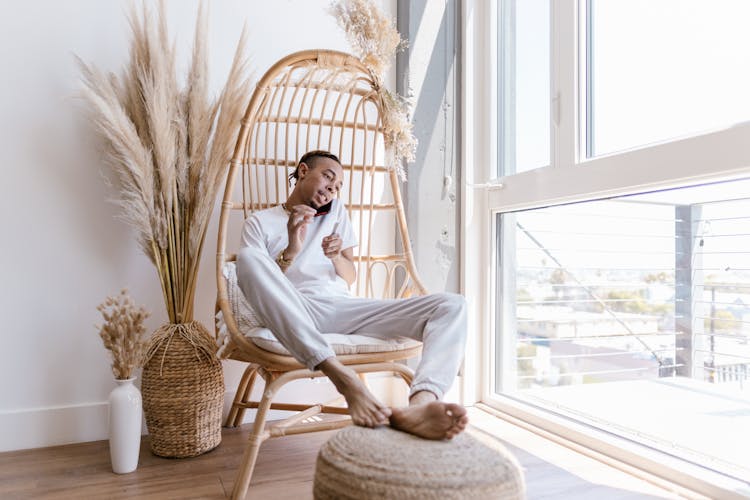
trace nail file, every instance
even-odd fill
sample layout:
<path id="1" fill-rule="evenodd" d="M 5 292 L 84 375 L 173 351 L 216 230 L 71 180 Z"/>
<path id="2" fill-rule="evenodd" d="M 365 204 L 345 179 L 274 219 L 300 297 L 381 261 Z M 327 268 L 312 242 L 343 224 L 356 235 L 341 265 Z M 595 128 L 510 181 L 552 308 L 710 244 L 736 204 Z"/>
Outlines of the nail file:
<path id="1" fill-rule="evenodd" d="M 332 235 L 336 234 L 339 224 L 339 222 L 336 222 L 334 225 L 332 232 L 331 231 L 330 236 L 334 236 Z"/>

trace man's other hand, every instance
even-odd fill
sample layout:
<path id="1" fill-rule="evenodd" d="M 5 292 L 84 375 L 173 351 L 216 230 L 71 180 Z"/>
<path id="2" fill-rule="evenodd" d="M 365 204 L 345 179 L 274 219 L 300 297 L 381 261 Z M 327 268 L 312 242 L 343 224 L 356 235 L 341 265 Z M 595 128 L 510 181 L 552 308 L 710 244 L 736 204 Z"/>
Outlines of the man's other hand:
<path id="1" fill-rule="evenodd" d="M 323 238 L 322 243 L 322 248 L 324 253 L 326 257 L 332 260 L 336 259 L 341 255 L 342 239 L 339 234 L 334 233 L 330 235 Z"/>

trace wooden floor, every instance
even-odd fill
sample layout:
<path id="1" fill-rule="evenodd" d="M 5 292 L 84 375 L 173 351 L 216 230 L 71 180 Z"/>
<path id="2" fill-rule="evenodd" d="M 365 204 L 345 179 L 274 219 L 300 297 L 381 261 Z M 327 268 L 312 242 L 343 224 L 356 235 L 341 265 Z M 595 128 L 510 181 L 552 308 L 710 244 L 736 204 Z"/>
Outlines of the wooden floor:
<path id="1" fill-rule="evenodd" d="M 223 429 L 223 440 L 218 448 L 201 456 L 189 459 L 167 459 L 154 456 L 149 449 L 148 436 L 143 439 L 138 470 L 130 474 L 116 475 L 111 472 L 107 442 L 103 441 L 39 449 L 0 453 L 0 499 L 94 498 L 197 499 L 228 498 L 250 429 L 247 425 L 237 429 Z M 247 498 L 252 499 L 296 500 L 312 498 L 312 481 L 317 450 L 335 431 L 271 439 L 263 444 Z M 633 478 L 621 478 L 608 483 L 605 473 L 586 478 L 559 465 L 548 462 L 538 454 L 506 442 L 506 446 L 516 455 L 525 471 L 528 499 L 594 499 L 621 500 L 675 497 L 654 489 L 633 487 Z M 582 466 L 591 473 L 603 464 Z M 570 462 L 570 457 L 562 457 L 561 461 Z"/>
<path id="2" fill-rule="evenodd" d="M 234 429 L 222 429 L 222 443 L 216 449 L 197 457 L 186 459 L 171 459 L 154 456 L 150 451 L 148 436 L 143 437 L 138 468 L 135 472 L 122 475 L 112 474 L 107 441 L 102 441 L 4 453 L 0 454 L 0 499 L 47 499 L 56 498 L 100 499 L 134 498 L 145 499 L 222 499 L 230 496 L 236 472 L 239 466 L 250 429 L 250 424 Z M 311 498 L 313 473 L 317 450 L 332 435 L 331 431 L 269 440 L 263 445 L 247 498 L 285 500 Z"/>

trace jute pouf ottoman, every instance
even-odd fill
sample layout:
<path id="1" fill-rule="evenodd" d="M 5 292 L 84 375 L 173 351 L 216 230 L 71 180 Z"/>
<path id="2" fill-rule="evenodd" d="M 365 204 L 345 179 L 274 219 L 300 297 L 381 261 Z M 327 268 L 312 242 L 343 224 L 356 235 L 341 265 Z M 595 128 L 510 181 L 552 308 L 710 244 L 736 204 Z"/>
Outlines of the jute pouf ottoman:
<path id="1" fill-rule="evenodd" d="M 352 426 L 340 431 L 325 443 L 318 453 L 313 490 L 315 500 L 342 499 L 362 500 L 373 499 L 462 499 L 524 499 L 525 490 L 521 468 L 515 459 L 500 443 L 464 432 L 450 441 L 435 441 L 423 439 L 385 427 L 374 429 Z"/>

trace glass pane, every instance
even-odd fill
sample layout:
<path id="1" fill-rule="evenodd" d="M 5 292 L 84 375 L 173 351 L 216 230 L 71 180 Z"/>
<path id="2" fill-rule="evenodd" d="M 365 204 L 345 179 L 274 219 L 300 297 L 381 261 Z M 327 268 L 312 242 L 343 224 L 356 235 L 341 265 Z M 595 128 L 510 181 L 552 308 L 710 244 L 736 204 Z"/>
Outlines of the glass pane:
<path id="1" fill-rule="evenodd" d="M 588 80 L 592 98 L 589 102 L 589 133 L 588 156 L 600 155 L 726 126 L 750 119 L 750 31 L 746 28 L 750 15 L 750 2 L 742 0 L 589 0 L 589 69 Z"/>
<path id="2" fill-rule="evenodd" d="M 496 392 L 513 395 L 739 477 L 750 477 L 750 433 L 746 432 L 750 421 L 750 197 L 750 179 L 498 215 L 500 242 L 497 318 L 498 340 Z"/>
<path id="3" fill-rule="evenodd" d="M 508 175 L 550 165 L 550 5 L 548 0 L 504 0 L 499 7 L 499 87 L 499 175 Z"/>

